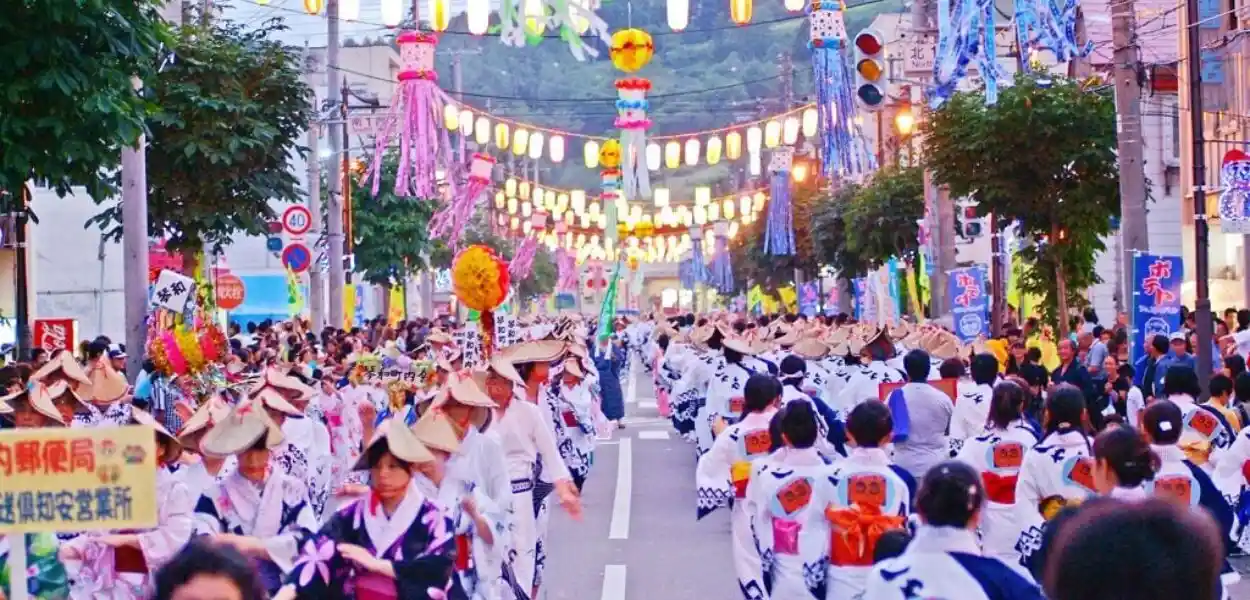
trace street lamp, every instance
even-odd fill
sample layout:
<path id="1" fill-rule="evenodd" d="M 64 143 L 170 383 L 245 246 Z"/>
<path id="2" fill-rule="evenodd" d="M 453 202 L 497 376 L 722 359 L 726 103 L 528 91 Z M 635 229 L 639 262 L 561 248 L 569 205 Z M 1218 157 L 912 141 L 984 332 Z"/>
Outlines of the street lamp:
<path id="1" fill-rule="evenodd" d="M 915 118 L 909 106 L 905 106 L 900 108 L 895 117 L 895 123 L 896 129 L 901 136 L 909 136 L 913 131 L 915 124 Z"/>

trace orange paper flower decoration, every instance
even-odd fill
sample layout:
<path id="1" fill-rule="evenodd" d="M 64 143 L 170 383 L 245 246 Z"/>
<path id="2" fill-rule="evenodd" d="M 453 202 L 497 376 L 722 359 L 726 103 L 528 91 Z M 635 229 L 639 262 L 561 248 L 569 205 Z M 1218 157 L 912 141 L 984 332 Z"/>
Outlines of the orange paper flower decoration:
<path id="1" fill-rule="evenodd" d="M 467 307 L 480 312 L 492 311 L 506 299 L 509 283 L 508 264 L 490 248 L 482 245 L 473 245 L 463 250 L 455 257 L 452 267 L 452 279 L 453 293 Z"/>

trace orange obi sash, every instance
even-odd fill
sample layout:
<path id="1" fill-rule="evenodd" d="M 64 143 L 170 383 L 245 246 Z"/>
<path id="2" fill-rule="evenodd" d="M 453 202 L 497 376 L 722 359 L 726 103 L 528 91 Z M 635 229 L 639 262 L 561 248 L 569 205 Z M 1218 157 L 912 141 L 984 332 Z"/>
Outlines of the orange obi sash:
<path id="1" fill-rule="evenodd" d="M 835 509 L 831 507 L 826 508 L 825 515 L 832 525 L 831 563 L 835 566 L 872 566 L 876 542 L 888 530 L 900 528 L 904 525 L 904 518 L 900 516 L 890 516 L 882 514 L 880 507 L 856 504 L 851 508 Z"/>
<path id="2" fill-rule="evenodd" d="M 731 464 L 730 475 L 736 498 L 740 499 L 745 498 L 747 486 L 750 479 L 752 464 L 748 461 L 738 461 Z"/>
<path id="3" fill-rule="evenodd" d="M 988 471 L 982 473 L 982 479 L 986 489 L 987 497 L 990 501 L 1002 504 L 1015 504 L 1015 492 L 1018 479 L 1018 475 L 999 475 Z"/>

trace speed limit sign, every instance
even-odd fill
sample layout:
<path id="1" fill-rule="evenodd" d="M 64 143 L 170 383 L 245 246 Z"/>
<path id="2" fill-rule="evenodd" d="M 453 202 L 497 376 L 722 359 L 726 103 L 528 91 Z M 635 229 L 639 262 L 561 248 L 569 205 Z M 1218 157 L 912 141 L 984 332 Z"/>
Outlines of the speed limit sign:
<path id="1" fill-rule="evenodd" d="M 282 216 L 282 224 L 283 228 L 288 234 L 297 236 L 305 233 L 310 230 L 312 222 L 310 211 L 305 207 L 301 205 L 293 205 L 285 210 Z"/>

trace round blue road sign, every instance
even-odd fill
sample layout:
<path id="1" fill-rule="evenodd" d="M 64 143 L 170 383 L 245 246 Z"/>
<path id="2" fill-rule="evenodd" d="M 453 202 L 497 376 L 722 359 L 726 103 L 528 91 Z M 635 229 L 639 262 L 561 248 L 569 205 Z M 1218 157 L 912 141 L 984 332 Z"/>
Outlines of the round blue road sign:
<path id="1" fill-rule="evenodd" d="M 301 273 L 307 270 L 311 264 L 312 256 L 311 252 L 307 246 L 301 243 L 294 243 L 287 246 L 283 251 L 281 257 L 283 264 L 294 272 Z"/>

